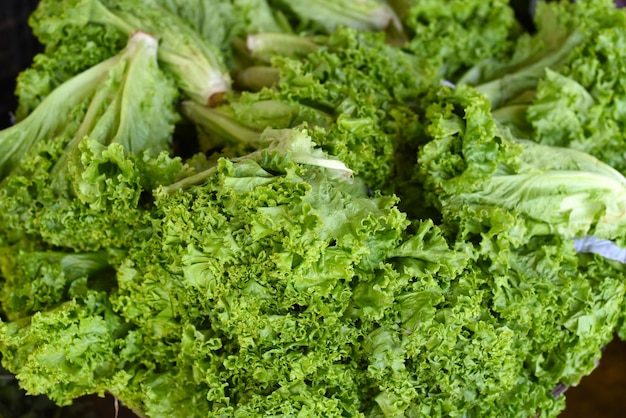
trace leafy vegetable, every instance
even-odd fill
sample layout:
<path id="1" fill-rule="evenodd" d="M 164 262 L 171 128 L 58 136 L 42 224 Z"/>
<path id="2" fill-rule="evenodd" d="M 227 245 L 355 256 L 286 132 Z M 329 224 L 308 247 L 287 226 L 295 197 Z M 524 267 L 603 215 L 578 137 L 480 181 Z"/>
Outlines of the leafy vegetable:
<path id="1" fill-rule="evenodd" d="M 307 122 L 313 138 L 326 151 L 338 157 L 373 189 L 381 189 L 389 184 L 395 169 L 396 150 L 420 131 L 419 123 L 407 101 L 416 97 L 425 86 L 437 83 L 438 78 L 425 66 L 420 74 L 411 71 L 420 62 L 399 49 L 385 44 L 383 35 L 344 29 L 335 31 L 319 48 L 301 58 L 275 56 L 271 65 L 279 70 L 279 81 L 274 87 L 230 98 L 229 103 L 214 109 L 205 109 L 190 104 L 183 107 L 183 113 L 201 129 L 203 150 L 211 150 L 227 145 L 245 144 L 254 147 L 255 138 L 266 128 L 292 128 Z M 292 47 L 283 48 L 284 43 L 279 40 L 274 44 L 276 50 L 291 55 Z M 277 38 L 262 38 L 271 43 Z"/>
<path id="2" fill-rule="evenodd" d="M 156 184 L 171 182 L 181 166 L 180 161 L 170 159 L 166 153 L 177 116 L 173 108 L 177 91 L 156 64 L 156 39 L 138 32 L 130 40 L 124 51 L 97 67 L 87 70 L 59 87 L 25 120 L 0 134 L 16 132 L 27 136 L 36 124 L 38 118 L 49 117 L 45 110 L 64 109 L 65 103 L 72 104 L 65 96 L 82 98 L 80 105 L 65 117 L 57 113 L 54 121 L 67 131 L 45 131 L 22 160 L 17 170 L 4 180 L 0 202 L 3 233 L 15 240 L 25 235 L 39 234 L 51 244 L 88 251 L 103 248 L 125 246 L 134 234 L 144 234 L 150 227 L 149 215 L 140 205 L 143 191 L 152 189 Z M 77 82 L 87 79 L 91 84 Z"/>
<path id="3" fill-rule="evenodd" d="M 92 25 L 110 27 L 128 36 L 138 30 L 146 32 L 160 39 L 159 52 L 159 60 L 164 69 L 173 77 L 180 88 L 192 99 L 204 104 L 211 104 L 216 102 L 222 94 L 230 88 L 230 78 L 219 50 L 210 44 L 203 42 L 201 36 L 178 16 L 159 7 L 154 2 L 147 0 L 138 2 L 122 1 L 111 2 L 111 8 L 98 0 L 68 0 L 63 2 L 53 1 L 42 1 L 33 17 L 34 32 L 42 43 L 46 44 L 56 42 L 60 33 L 70 26 L 70 33 Z"/>
<path id="4" fill-rule="evenodd" d="M 248 33 L 281 32 L 286 29 L 276 17 L 276 10 L 271 8 L 266 0 L 225 0 L 208 2 L 203 0 L 156 0 L 159 5 L 184 19 L 206 40 L 211 44 L 219 46 L 225 54 L 229 54 L 235 39 L 239 37 L 245 37 Z"/>
<path id="5" fill-rule="evenodd" d="M 587 45 L 572 59 L 572 63 L 556 72 L 550 72 L 539 82 L 536 98 L 527 108 L 526 117 L 532 128 L 533 138 L 539 142 L 569 147 L 587 152 L 610 165 L 622 173 L 626 173 L 623 151 L 624 135 L 621 105 L 624 95 L 620 76 L 623 57 L 624 30 L 613 27 L 602 30 L 594 40 L 593 44 Z M 600 62 L 604 63 L 600 68 Z"/>
<path id="6" fill-rule="evenodd" d="M 27 116 L 57 87 L 74 76 L 115 55 L 123 48 L 128 38 L 109 28 L 98 26 L 90 26 L 81 28 L 69 27 L 64 28 L 65 37 L 46 43 L 45 52 L 36 55 L 31 66 L 18 75 L 15 93 L 18 99 L 18 107 L 15 112 L 16 120 L 21 121 Z M 33 25 L 34 15 L 30 21 Z"/>
<path id="7" fill-rule="evenodd" d="M 327 38 L 298 36 L 298 35 L 282 33 L 260 33 L 248 35 L 246 39 L 246 47 L 249 52 L 252 59 L 267 63 L 271 63 L 272 57 L 279 56 L 293 58 L 301 58 L 320 49 L 320 43 L 328 42 Z"/>
<path id="8" fill-rule="evenodd" d="M 528 141 L 522 142 L 511 137 L 504 131 L 499 131 L 490 114 L 490 102 L 469 89 L 460 87 L 452 91 L 443 91 L 443 103 L 436 103 L 427 110 L 433 115 L 433 122 L 427 129 L 435 139 L 424 146 L 419 156 L 421 176 L 431 198 L 445 215 L 472 222 L 470 213 L 512 211 L 516 218 L 516 233 L 523 237 L 530 235 L 556 234 L 568 238 L 589 235 L 612 239 L 620 237 L 625 212 L 623 206 L 626 202 L 626 179 L 618 172 L 585 153 L 545 146 Z M 461 115 L 451 105 L 461 106 Z"/>
<path id="9" fill-rule="evenodd" d="M 508 1 L 502 0 L 481 1 L 477 0 L 411 0 L 406 11 L 405 25 L 413 34 L 406 47 L 414 54 L 434 62 L 443 77 L 455 81 L 467 70 L 485 60 L 490 61 L 506 55 L 512 47 L 514 36 L 519 33 L 520 29 Z"/>
<path id="10" fill-rule="evenodd" d="M 383 30 L 392 25 L 398 27 L 400 24 L 393 10 L 389 7 L 385 1 L 377 0 L 342 1 L 316 0 L 312 1 L 284 1 L 284 4 L 299 17 L 301 21 L 313 21 L 317 25 L 321 26 L 329 33 L 334 31 L 339 26 L 345 26 L 360 30 Z"/>
<path id="11" fill-rule="evenodd" d="M 0 172 L 3 178 L 13 170 L 24 156 L 38 141 L 42 141 L 62 135 L 66 129 L 70 130 L 77 128 L 70 123 L 68 127 L 66 122 L 74 122 L 64 116 L 71 113 L 93 94 L 98 85 L 106 79 L 109 70 L 120 60 L 118 55 L 89 69 L 60 86 L 26 119 L 15 125 L 2 131 L 0 135 L 0 142 L 2 149 L 2 158 L 0 168 Z"/>
<path id="12" fill-rule="evenodd" d="M 30 395 L 44 394 L 59 405 L 68 405 L 84 395 L 112 395 L 143 417 L 232 417 L 295 416 L 352 417 L 554 417 L 565 407 L 562 390 L 592 371 L 612 335 L 626 336 L 626 266 L 580 247 L 581 238 L 625 246 L 626 182 L 621 164 L 621 51 L 625 15 L 606 0 L 540 4 L 536 33 L 523 32 L 506 1 L 413 0 L 342 2 L 123 0 L 43 0 L 30 22 L 47 49 L 20 78 L 18 124 L 0 133 L 0 259 L 0 350 L 4 366 Z"/>
<path id="13" fill-rule="evenodd" d="M 394 199 L 386 197 L 368 198 L 362 187 L 317 165 L 296 165 L 293 161 L 302 152 L 317 153 L 299 141 L 286 151 L 270 150 L 239 162 L 221 160 L 203 184 L 160 195 L 156 202 L 159 217 L 154 219 L 156 229 L 150 239 L 130 250 L 129 257 L 118 270 L 117 289 L 110 296 L 113 310 L 128 321 L 134 343 L 126 345 L 118 338 L 79 355 L 82 362 L 94 365 L 110 360 L 111 350 L 136 351 L 130 364 L 110 363 L 102 377 L 81 374 L 81 381 L 53 372 L 35 382 L 29 375 L 39 362 L 26 347 L 57 332 L 40 322 L 14 334 L 18 323 L 7 325 L 2 334 L 3 344 L 18 350 L 8 360 L 19 376 L 29 381 L 30 391 L 47 393 L 58 402 L 67 402 L 81 390 L 112 391 L 131 406 L 144 410 L 149 415 L 183 415 L 192 410 L 197 414 L 240 413 L 288 408 L 279 393 L 292 387 L 311 394 L 317 406 L 310 405 L 311 411 L 358 410 L 357 392 L 351 378 L 335 379 L 342 373 L 353 374 L 357 364 L 349 363 L 352 338 L 359 332 L 356 324 L 341 319 L 341 312 L 350 305 L 350 283 L 360 275 L 375 275 L 387 251 L 394 247 L 407 222 L 393 206 Z M 65 307 L 80 318 L 61 328 L 59 338 L 81 340 L 83 330 L 102 342 L 118 329 L 106 319 L 109 314 L 78 303 Z M 185 413 L 171 399 L 188 398 L 188 384 L 172 385 L 177 380 L 196 386 Z M 192 378 L 198 361 L 215 372 Z M 248 386 L 234 385 L 250 370 L 258 370 Z M 76 357 L 64 350 L 58 354 L 71 365 Z M 301 376 L 293 375 L 292 364 L 302 362 Z M 301 408 L 310 401 L 306 395 L 291 406 Z M 319 347 L 310 345 L 309 338 L 319 332 Z M 153 344 L 162 346 L 168 340 L 167 356 Z M 333 391 L 338 390 L 345 399 L 338 404 Z M 80 325 L 83 321 L 98 326 L 96 330 Z M 257 355 L 271 347 L 273 351 L 266 356 Z M 327 394 L 312 395 L 324 387 Z M 226 398 L 239 399 L 235 407 Z M 208 310 L 190 300 L 211 306 Z M 297 347 L 308 344 L 305 354 Z M 120 391 L 122 375 L 126 388 Z M 233 381 L 232 387 L 219 382 Z M 158 396 L 165 389 L 170 395 Z M 219 279 L 228 276 L 228 283 Z"/>
<path id="14" fill-rule="evenodd" d="M 596 214 L 625 199 L 620 195 L 624 180 L 619 173 L 584 153 L 517 140 L 500 130 L 491 115 L 489 101 L 472 89 L 462 86 L 453 90 L 444 86 L 432 96 L 427 112 L 427 132 L 434 139 L 422 147 L 418 156 L 416 178 L 423 182 L 428 201 L 441 212 L 441 229 L 459 253 L 470 255 L 468 275 L 444 286 L 441 281 L 427 290 L 431 321 L 445 324 L 441 331 L 415 331 L 415 336 L 398 332 L 400 352 L 407 360 L 397 362 L 414 368 L 388 369 L 383 382 L 388 382 L 394 406 L 400 405 L 415 414 L 474 414 L 478 416 L 501 416 L 504 410 L 510 416 L 528 416 L 530 410 L 552 417 L 563 408 L 562 399 L 555 399 L 551 391 L 560 384 L 575 385 L 584 374 L 590 373 L 620 321 L 624 284 L 622 271 L 598 257 L 576 255 L 572 238 L 587 233 L 619 236 L 620 221 Z M 401 390 L 403 384 L 427 373 L 441 373 L 439 367 L 449 372 L 444 379 L 431 378 L 443 386 L 426 386 L 421 396 Z M 489 365 L 502 361 L 494 370 L 480 361 L 480 346 L 482 337 L 491 343 Z M 577 196 L 574 183 L 567 179 L 578 178 L 600 179 Z M 474 372 L 458 373 L 446 368 L 460 364 L 466 369 L 477 366 Z M 613 181 L 617 188 L 604 193 L 604 187 Z M 413 338 L 420 342 L 416 349 L 409 343 Z M 564 211 L 562 202 L 575 202 Z M 413 401 L 425 397 L 428 392 L 428 403 Z M 455 356 L 470 356 L 471 360 L 449 358 Z M 446 308 L 454 309 L 454 314 L 446 315 Z M 481 383 L 469 383 L 463 379 L 475 379 Z M 459 390 L 457 396 L 451 396 L 450 390 Z M 431 324 L 415 321 L 421 327 Z M 488 382 L 497 381 L 491 390 Z M 421 300 L 417 294 L 409 300 Z M 468 391 L 469 386 L 481 392 Z M 450 321 L 462 321 L 456 326 Z M 443 350 L 433 354 L 433 348 Z M 537 306 L 551 306 L 547 310 Z"/>
<path id="15" fill-rule="evenodd" d="M 67 253 L 56 251 L 30 251 L 16 247 L 12 248 L 4 248 L 4 253 L 0 260 L 0 268 L 6 281 L 3 290 L 8 291 L 2 295 L 3 310 L 10 319 L 18 319 L 31 315 L 45 307 L 53 306 L 61 303 L 66 299 L 68 290 L 82 280 L 106 271 L 109 266 L 109 257 L 105 252 L 83 253 L 79 254 Z"/>
<path id="16" fill-rule="evenodd" d="M 499 60 L 487 59 L 470 70 L 458 82 L 476 85 L 477 89 L 487 95 L 496 109 L 516 101 L 517 96 L 531 95 L 536 88 L 540 78 L 544 76 L 546 68 L 556 69 L 569 64 L 580 49 L 595 43 L 599 32 L 608 28 L 624 26 L 624 13 L 616 8 L 611 0 L 592 1 L 586 0 L 573 4 L 569 1 L 539 2 L 537 7 L 536 18 L 537 34 L 518 37 L 513 53 Z"/>

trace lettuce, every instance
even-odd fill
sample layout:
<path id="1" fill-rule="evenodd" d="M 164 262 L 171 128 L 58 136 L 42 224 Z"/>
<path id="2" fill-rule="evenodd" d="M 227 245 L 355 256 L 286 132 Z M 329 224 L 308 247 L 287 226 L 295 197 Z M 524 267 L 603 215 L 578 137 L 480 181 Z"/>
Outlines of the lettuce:
<path id="1" fill-rule="evenodd" d="M 527 108 L 526 119 L 530 125 L 533 139 L 542 143 L 568 147 L 586 152 L 610 165 L 622 173 L 626 173 L 622 149 L 624 144 L 622 106 L 624 94 L 620 76 L 623 59 L 623 45 L 625 40 L 623 30 L 616 28 L 608 28 L 600 32 L 593 43 L 580 50 L 569 65 L 554 72 L 548 72 L 538 85 L 536 97 Z M 607 63 L 600 67 L 600 62 Z"/>
<path id="2" fill-rule="evenodd" d="M 626 199 L 626 179 L 617 171 L 585 153 L 538 144 L 513 138 L 506 130 L 499 129 L 490 112 L 490 102 L 470 88 L 460 87 L 453 90 L 443 87 L 439 102 L 432 104 L 428 111 L 432 116 L 432 122 L 427 128 L 434 139 L 421 149 L 419 156 L 419 176 L 427 191 L 427 197 L 447 216 L 457 219 L 471 229 L 474 217 L 489 213 L 511 212 L 519 237 L 556 234 L 569 238 L 591 235 L 611 239 L 620 238 L 624 220 L 624 203 Z"/>
<path id="3" fill-rule="evenodd" d="M 107 2 L 96 0 L 70 0 L 62 2 L 50 1 L 41 2 L 31 19 L 34 33 L 45 46 L 59 41 L 59 33 L 72 34 L 94 25 L 111 29 L 128 36 L 137 31 L 142 31 L 150 34 L 160 40 L 158 56 L 161 65 L 175 80 L 180 89 L 192 99 L 204 104 L 215 103 L 223 93 L 230 89 L 230 78 L 220 51 L 212 44 L 205 43 L 197 32 L 177 15 L 161 8 L 154 1 L 133 2 L 115 1 L 107 8 Z"/>
<path id="4" fill-rule="evenodd" d="M 500 0 L 491 0 L 487 1 L 475 0 L 470 1 L 464 0 L 412 0 L 407 2 L 404 23 L 411 36 L 406 48 L 416 55 L 434 63 L 443 77 L 455 82 L 468 70 L 481 62 L 494 60 L 509 53 L 513 46 L 513 42 L 521 31 L 508 1 Z"/>
<path id="5" fill-rule="evenodd" d="M 293 416 L 353 417 L 554 417 L 566 406 L 562 391 L 592 371 L 613 334 L 626 335 L 625 265 L 580 248 L 582 238 L 623 246 L 626 182 L 618 164 L 620 102 L 619 63 L 623 15 L 605 1 L 543 4 L 537 34 L 522 33 L 506 3 L 446 0 L 339 3 L 248 0 L 195 1 L 161 0 L 44 0 L 30 22 L 47 49 L 20 78 L 21 122 L 0 133 L 0 224 L 0 349 L 4 366 L 30 395 L 43 394 L 62 406 L 88 394 L 111 394 L 143 417 Z"/>
<path id="6" fill-rule="evenodd" d="M 262 40 L 270 43 L 263 49 L 278 51 L 273 57 L 271 67 L 278 70 L 277 84 L 254 93 L 246 92 L 236 96 L 230 96 L 228 103 L 210 110 L 193 104 L 183 104 L 182 112 L 198 127 L 201 135 L 201 148 L 207 152 L 240 145 L 244 153 L 254 148 L 254 142 L 265 128 L 294 128 L 306 123 L 314 140 L 327 152 L 339 158 L 374 190 L 385 190 L 392 182 L 400 149 L 419 135 L 421 126 L 411 105 L 426 87 L 440 82 L 438 76 L 426 63 L 420 72 L 412 71 L 421 61 L 397 48 L 387 45 L 383 36 L 377 33 L 359 32 L 352 29 L 339 29 L 326 39 L 289 38 L 261 36 Z M 294 46 L 304 45 L 312 46 L 312 52 L 290 56 Z"/>
<path id="7" fill-rule="evenodd" d="M 0 332 L 6 362 L 32 393 L 46 393 L 57 402 L 65 403 L 80 393 L 110 391 L 129 405 L 150 416 L 185 416 L 192 410 L 199 415 L 253 415 L 270 411 L 304 410 L 319 413 L 340 414 L 342 410 L 358 415 L 361 407 L 359 365 L 351 359 L 355 338 L 363 333 L 357 317 L 345 318 L 343 313 L 352 310 L 352 287 L 366 277 L 374 279 L 386 270 L 385 256 L 399 241 L 407 222 L 391 197 L 367 197 L 364 187 L 318 163 L 296 164 L 302 154 L 321 157 L 310 141 L 298 141 L 288 150 L 270 148 L 240 161 L 221 160 L 203 181 L 157 193 L 152 236 L 136 245 L 114 263 L 117 273 L 110 287 L 102 289 L 90 279 L 69 287 L 101 299 L 106 291 L 106 304 L 81 299 L 58 306 L 53 299 L 24 326 L 19 319 L 6 325 Z M 39 346 L 42 352 L 56 352 L 55 364 L 65 364 L 62 370 L 34 379 L 36 373 L 53 366 L 31 348 Z M 93 348 L 74 350 L 86 340 L 94 341 Z M 177 400 L 186 399 L 186 410 L 181 410 Z M 114 354 L 124 356 L 124 362 L 113 362 Z M 56 348 L 56 341 L 67 343 L 67 349 Z M 51 319 L 60 315 L 67 315 L 66 322 Z M 50 277 L 46 269 L 33 272 Z M 6 285 L 18 288 L 18 279 Z"/>
<path id="8" fill-rule="evenodd" d="M 161 182 L 170 183 L 181 167 L 181 162 L 168 156 L 174 124 L 179 117 L 174 108 L 179 93 L 158 66 L 156 40 L 148 35 L 139 32 L 129 39 L 127 47 L 115 56 L 69 80 L 53 91 L 35 111 L 24 120 L 0 133 L 4 144 L 17 150 L 13 157 L 20 160 L 8 177 L 4 178 L 0 196 L 2 234 L 11 242 L 33 234 L 44 237 L 51 244 L 86 251 L 98 250 L 109 245 L 115 247 L 127 245 L 135 234 L 144 234 L 150 227 L 147 213 L 139 203 L 145 190 L 150 190 Z"/>
<path id="9" fill-rule="evenodd" d="M 589 1 L 585 0 L 574 4 L 568 1 L 546 2 L 538 2 L 536 14 L 537 33 L 531 35 L 527 34 L 518 37 L 512 51 L 498 59 L 489 58 L 477 64 L 455 82 L 473 85 L 490 99 L 495 109 L 519 103 L 527 103 L 533 97 L 539 81 L 545 74 L 546 68 L 558 71 L 562 67 L 569 66 L 582 49 L 594 48 L 601 33 L 610 28 L 623 28 L 625 21 L 625 14 L 610 0 Z"/>
<path id="10" fill-rule="evenodd" d="M 330 33 L 341 26 L 350 27 L 359 30 L 383 30 L 391 26 L 399 28 L 400 23 L 393 10 L 385 1 L 375 0 L 362 0 L 357 2 L 349 1 L 339 1 L 316 0 L 312 1 L 283 1 L 284 5 L 289 9 L 303 22 L 311 21 L 316 25 L 321 27 L 326 31 Z"/>

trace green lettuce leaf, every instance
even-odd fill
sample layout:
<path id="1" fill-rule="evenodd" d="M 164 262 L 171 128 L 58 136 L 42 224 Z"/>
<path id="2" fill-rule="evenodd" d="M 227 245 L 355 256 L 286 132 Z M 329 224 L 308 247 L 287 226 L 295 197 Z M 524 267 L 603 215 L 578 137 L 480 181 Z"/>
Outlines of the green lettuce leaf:
<path id="1" fill-rule="evenodd" d="M 140 236 L 150 229 L 151 190 L 159 184 L 171 183 L 183 166 L 179 159 L 168 157 L 169 145 L 177 116 L 174 106 L 178 91 L 156 65 L 156 40 L 139 32 L 129 40 L 128 46 L 101 69 L 95 67 L 76 77 L 79 81 L 97 71 L 98 77 L 86 88 L 72 79 L 53 92 L 35 112 L 22 122 L 9 129 L 9 133 L 20 127 L 25 134 L 31 126 L 37 127 L 37 118 L 47 117 L 45 110 L 56 105 L 56 101 L 73 103 L 63 99 L 64 95 L 89 97 L 65 115 L 56 114 L 55 124 L 64 127 L 66 132 L 46 132 L 19 161 L 19 167 L 4 180 L 0 189 L 3 228 L 2 233 L 11 242 L 26 236 L 39 236 L 49 244 L 84 251 L 96 251 L 109 246 L 117 248 L 131 245 L 134 236 Z"/>
<path id="2" fill-rule="evenodd" d="M 441 210 L 444 216 L 462 223 L 470 230 L 474 216 L 489 212 L 495 220 L 497 215 L 512 216 L 516 225 L 515 234 L 522 239 L 531 235 L 557 234 L 570 238 L 591 235 L 611 239 L 621 236 L 624 212 L 626 179 L 617 171 L 585 153 L 542 145 L 512 138 L 506 130 L 500 130 L 490 114 L 490 102 L 470 88 L 460 87 L 454 90 L 443 89 L 443 101 L 434 103 L 431 109 L 432 124 L 427 128 L 434 139 L 423 147 L 418 158 L 419 170 L 418 176 L 422 181 L 433 204 Z"/>
<path id="3" fill-rule="evenodd" d="M 160 349 L 146 352 L 142 361 L 158 364 L 146 377 L 142 398 L 147 415 L 183 416 L 188 413 L 179 409 L 175 400 L 185 398 L 197 415 L 261 416 L 268 411 L 289 414 L 295 411 L 335 415 L 345 411 L 358 417 L 361 403 L 359 382 L 364 378 L 351 356 L 355 339 L 362 333 L 356 316 L 343 317 L 352 308 L 352 288 L 361 280 L 383 275 L 385 255 L 395 247 L 407 223 L 403 215 L 394 208 L 395 199 L 381 196 L 369 198 L 362 187 L 322 166 L 296 163 L 295 153 L 269 149 L 263 153 L 236 161 L 222 159 L 202 182 L 158 194 L 159 229 L 149 241 L 131 251 L 118 276 L 119 291 L 112 300 L 114 309 L 144 332 L 146 339 L 159 348 L 167 340 L 175 354 L 167 358 Z M 189 399 L 188 384 L 194 384 L 193 397 Z"/>
<path id="4" fill-rule="evenodd" d="M 400 23 L 392 8 L 384 1 L 378 0 L 344 1 L 334 1 L 324 0 L 304 1 L 299 0 L 295 1 L 280 1 L 279 3 L 293 12 L 297 17 L 301 26 L 306 26 L 307 22 L 312 22 L 315 28 L 321 28 L 325 31 L 331 33 L 341 26 L 350 27 L 359 30 L 373 30 L 380 31 L 392 26 L 400 29 Z"/>
<path id="5" fill-rule="evenodd" d="M 610 0 L 582 0 L 574 3 L 563 0 L 552 2 L 538 1 L 535 17 L 537 32 L 533 34 L 526 34 L 517 38 L 513 51 L 505 56 L 498 59 L 488 58 L 475 66 L 456 82 L 475 85 L 477 89 L 488 96 L 494 108 L 502 107 L 520 100 L 527 101 L 527 96 L 532 98 L 534 92 L 540 79 L 544 76 L 546 69 L 558 71 L 561 67 L 571 65 L 581 49 L 592 48 L 598 41 L 598 34 L 609 28 L 624 28 L 626 15 Z"/>
<path id="6" fill-rule="evenodd" d="M 385 44 L 382 34 L 360 32 L 350 29 L 341 29 L 332 34 L 322 46 L 304 57 L 294 58 L 274 56 L 271 67 L 279 69 L 278 84 L 255 93 L 246 93 L 231 97 L 228 104 L 209 110 L 194 105 L 184 105 L 183 111 L 199 129 L 202 135 L 201 144 L 204 150 L 215 151 L 227 145 L 243 144 L 242 155 L 254 149 L 257 136 L 266 128 L 292 128 L 306 123 L 315 142 L 327 152 L 339 158 L 374 190 L 382 190 L 393 181 L 397 158 L 402 158 L 404 144 L 410 143 L 420 134 L 421 124 L 411 106 L 424 89 L 439 82 L 437 75 L 426 64 L 420 72 L 412 70 L 420 63 L 415 58 L 399 49 Z"/>
<path id="7" fill-rule="evenodd" d="M 443 77 L 454 82 L 466 71 L 484 60 L 492 60 L 503 56 L 511 50 L 514 40 L 521 30 L 508 1 L 502 0 L 483 1 L 479 0 L 420 0 L 408 2 L 404 23 L 410 38 L 406 48 L 416 55 L 434 63 Z"/>
<path id="8" fill-rule="evenodd" d="M 124 35 L 129 36 L 138 31 L 146 32 L 159 39 L 158 57 L 161 65 L 176 82 L 180 89 L 192 99 L 204 104 L 216 103 L 223 93 L 230 89 L 231 81 L 219 48 L 215 45 L 204 42 L 201 36 L 179 16 L 159 6 L 156 2 L 149 0 L 139 2 L 121 1 L 77 0 L 68 0 L 62 2 L 44 1 L 40 3 L 32 18 L 33 31 L 43 44 L 54 43 L 68 27 L 68 33 L 95 25 L 113 29 Z"/>

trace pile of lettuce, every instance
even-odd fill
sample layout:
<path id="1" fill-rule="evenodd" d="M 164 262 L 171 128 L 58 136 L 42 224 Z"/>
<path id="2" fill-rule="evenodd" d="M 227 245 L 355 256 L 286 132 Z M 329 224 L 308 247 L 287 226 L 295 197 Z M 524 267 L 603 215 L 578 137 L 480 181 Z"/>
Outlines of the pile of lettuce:
<path id="1" fill-rule="evenodd" d="M 564 390 L 590 373 L 615 334 L 626 339 L 626 266 L 592 246 L 580 247 L 581 240 L 592 238 L 617 249 L 626 242 L 626 182 L 622 148 L 620 59 L 626 34 L 626 13 L 607 0 L 558 1 L 538 4 L 535 33 L 522 28 L 505 0 L 286 1 L 246 0 L 43 0 L 29 22 L 45 49 L 18 78 L 16 124 L 0 132 L 0 352 L 3 364 L 29 395 L 44 395 L 59 405 L 69 405 L 81 396 L 111 394 L 141 417 L 555 417 L 565 406 Z"/>

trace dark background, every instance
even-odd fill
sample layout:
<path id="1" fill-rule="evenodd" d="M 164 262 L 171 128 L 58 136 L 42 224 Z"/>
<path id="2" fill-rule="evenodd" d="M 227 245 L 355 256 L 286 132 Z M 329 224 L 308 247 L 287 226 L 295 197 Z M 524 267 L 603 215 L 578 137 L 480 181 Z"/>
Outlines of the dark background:
<path id="1" fill-rule="evenodd" d="M 15 88 L 15 80 L 19 72 L 30 65 L 33 56 L 42 49 L 32 34 L 27 22 L 29 15 L 37 4 L 39 0 L 0 0 L 0 128 L 8 126 L 10 122 L 9 113 L 14 110 L 17 104 L 13 92 Z"/>
<path id="2" fill-rule="evenodd" d="M 591 375 L 583 379 L 579 387 L 571 388 L 566 392 L 567 408 L 561 417 L 565 418 L 626 417 L 626 343 L 616 340 L 607 347 L 599 366 Z M 14 95 L 15 81 L 19 72 L 30 65 L 33 56 L 43 50 L 32 34 L 27 22 L 28 17 L 37 4 L 39 0 L 0 0 L 0 129 L 11 125 L 11 112 L 15 110 L 17 103 Z M 88 414 L 81 416 L 116 417 L 114 399 L 109 396 L 105 398 L 89 397 L 79 400 L 90 410 Z M 510 0 L 519 20 L 529 28 L 532 24 L 530 15 L 534 9 L 535 0 Z M 122 406 L 117 417 L 121 418 L 134 416 Z M 614 0 L 620 6 L 626 6 L 626 0 Z M 60 417 L 69 415 L 58 411 L 53 415 Z M 13 418 L 2 416 L 0 418 Z"/>

